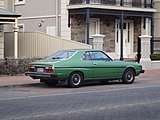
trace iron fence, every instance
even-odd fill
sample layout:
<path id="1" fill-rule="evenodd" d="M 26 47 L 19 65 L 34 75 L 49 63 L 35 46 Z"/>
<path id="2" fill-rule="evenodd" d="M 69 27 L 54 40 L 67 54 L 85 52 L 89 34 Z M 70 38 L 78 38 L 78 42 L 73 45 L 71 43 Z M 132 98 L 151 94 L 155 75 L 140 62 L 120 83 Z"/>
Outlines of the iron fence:
<path id="1" fill-rule="evenodd" d="M 160 54 L 160 37 L 155 37 L 151 39 L 151 54 Z M 141 58 L 141 40 L 138 36 L 137 49 L 137 62 L 139 62 Z"/>
<path id="2" fill-rule="evenodd" d="M 69 4 L 71 5 L 76 4 L 99 4 L 104 5 L 119 6 L 133 7 L 146 8 L 150 8 L 154 7 L 151 5 L 153 5 L 151 0 L 134 0 L 130 2 L 131 1 L 125 0 L 122 2 L 120 1 L 122 0 L 70 0 Z"/>
<path id="3" fill-rule="evenodd" d="M 153 46 L 153 53 L 156 54 L 160 54 L 160 37 L 154 37 L 152 41 L 153 43 L 152 42 Z"/>

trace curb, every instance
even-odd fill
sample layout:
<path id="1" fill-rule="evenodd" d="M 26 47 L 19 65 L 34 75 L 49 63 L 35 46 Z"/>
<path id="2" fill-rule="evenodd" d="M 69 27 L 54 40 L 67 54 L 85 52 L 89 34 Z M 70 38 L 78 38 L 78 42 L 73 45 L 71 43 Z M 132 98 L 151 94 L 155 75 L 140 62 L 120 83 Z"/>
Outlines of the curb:
<path id="1" fill-rule="evenodd" d="M 0 76 L 0 88 L 10 88 L 25 87 L 29 87 L 34 86 L 43 85 L 43 83 L 40 83 L 38 79 L 38 81 L 36 80 L 32 80 L 31 78 L 24 76 L 26 75 L 20 74 L 22 75 L 14 76 Z M 152 70 L 146 70 L 145 73 L 141 74 L 137 77 L 136 76 L 136 80 L 160 80 L 160 69 L 154 69 Z"/>
<path id="2" fill-rule="evenodd" d="M 3 88 L 11 88 L 24 87 L 28 87 L 37 86 L 43 83 L 29 83 L 27 84 L 20 84 L 6 85 L 0 85 L 0 89 Z"/>
<path id="3" fill-rule="evenodd" d="M 35 86 L 46 85 L 40 82 L 36 82 L 38 83 L 26 83 L 22 84 L 24 83 L 20 84 L 16 84 L 4 85 L 0 85 L 0 89 L 7 88 L 13 88 L 26 87 L 34 87 Z M 135 78 L 135 81 L 144 80 L 148 80 L 146 81 L 151 80 L 159 80 L 159 78 L 146 78 L 138 77 L 140 78 Z M 91 83 L 93 82 L 88 82 Z M 133 84 L 134 84 L 134 83 L 133 82 Z"/>

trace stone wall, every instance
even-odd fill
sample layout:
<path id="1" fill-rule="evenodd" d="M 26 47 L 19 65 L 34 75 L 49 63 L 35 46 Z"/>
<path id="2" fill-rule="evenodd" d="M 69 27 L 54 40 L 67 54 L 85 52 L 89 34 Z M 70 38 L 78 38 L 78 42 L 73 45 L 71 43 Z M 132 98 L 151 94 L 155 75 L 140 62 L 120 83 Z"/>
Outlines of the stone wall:
<path id="1" fill-rule="evenodd" d="M 82 42 L 85 43 L 85 29 L 86 29 L 85 25 L 86 27 L 85 22 L 85 16 L 74 15 L 76 16 L 72 16 L 71 21 L 71 40 L 74 40 L 78 42 Z"/>
<path id="2" fill-rule="evenodd" d="M 107 52 L 115 52 L 115 21 L 114 23 L 115 19 L 116 18 L 109 16 L 105 16 L 107 17 L 101 17 L 100 22 L 101 20 L 100 25 L 100 34 L 105 35 L 103 47 L 103 50 Z"/>
<path id="3" fill-rule="evenodd" d="M 115 50 L 115 23 L 112 21 L 114 21 L 114 17 L 108 16 L 92 16 L 92 18 L 100 18 L 100 34 L 105 35 L 104 41 L 103 50 L 107 52 L 114 52 Z M 85 16 L 81 15 L 82 16 L 75 15 L 77 16 L 72 16 L 71 21 L 71 39 L 79 42 L 85 42 L 85 36 L 86 28 L 85 21 L 86 23 L 85 18 Z M 93 43 L 91 42 L 90 42 L 91 44 Z"/>
<path id="4" fill-rule="evenodd" d="M 115 20 L 117 19 L 119 19 L 114 16 L 108 16 L 102 15 L 104 16 L 98 15 L 94 15 L 90 18 L 99 18 L 100 20 L 100 34 L 105 35 L 103 47 L 103 50 L 107 52 L 115 52 Z M 80 42 L 85 42 L 86 24 L 85 25 L 86 20 L 85 16 L 81 15 L 75 15 L 71 17 L 71 39 Z M 124 20 L 133 20 L 134 22 L 133 41 L 133 48 L 135 53 L 137 50 L 137 44 L 138 36 L 142 35 L 141 34 L 141 19 L 140 17 L 136 18 L 131 18 L 129 17 Z M 91 41 L 90 43 L 92 44 Z"/>
<path id="5" fill-rule="evenodd" d="M 136 52 L 137 52 L 137 50 L 138 38 L 141 34 L 141 18 L 140 17 L 132 20 L 134 20 L 134 33 L 133 31 L 134 37 L 134 39 L 133 42 L 134 40 L 133 45 L 133 51 Z"/>

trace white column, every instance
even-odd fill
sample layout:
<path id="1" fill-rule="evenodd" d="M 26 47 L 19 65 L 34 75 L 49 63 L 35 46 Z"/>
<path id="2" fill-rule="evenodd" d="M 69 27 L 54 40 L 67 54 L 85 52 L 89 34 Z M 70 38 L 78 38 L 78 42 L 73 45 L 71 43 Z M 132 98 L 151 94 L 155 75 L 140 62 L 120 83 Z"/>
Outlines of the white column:
<path id="1" fill-rule="evenodd" d="M 106 35 L 96 34 L 91 36 L 93 37 L 93 49 L 99 50 L 103 50 L 103 39 L 105 36 Z"/>
<path id="2" fill-rule="evenodd" d="M 147 35 L 138 36 L 141 38 L 141 57 L 140 62 L 142 65 L 144 69 L 150 69 L 151 67 L 150 51 L 150 41 L 152 37 L 152 36 Z"/>
<path id="3" fill-rule="evenodd" d="M 18 57 L 18 24 L 17 19 L 15 19 L 14 32 L 14 58 L 17 59 Z"/>

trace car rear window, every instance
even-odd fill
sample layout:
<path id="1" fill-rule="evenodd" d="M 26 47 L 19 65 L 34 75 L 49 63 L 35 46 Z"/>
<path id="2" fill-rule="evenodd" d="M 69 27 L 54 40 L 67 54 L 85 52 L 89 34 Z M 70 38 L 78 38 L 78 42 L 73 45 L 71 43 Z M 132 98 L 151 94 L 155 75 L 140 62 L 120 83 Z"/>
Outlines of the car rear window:
<path id="1" fill-rule="evenodd" d="M 67 59 L 71 57 L 73 55 L 75 55 L 73 54 L 77 51 L 59 51 L 57 52 L 49 57 L 49 58 L 56 59 Z"/>

